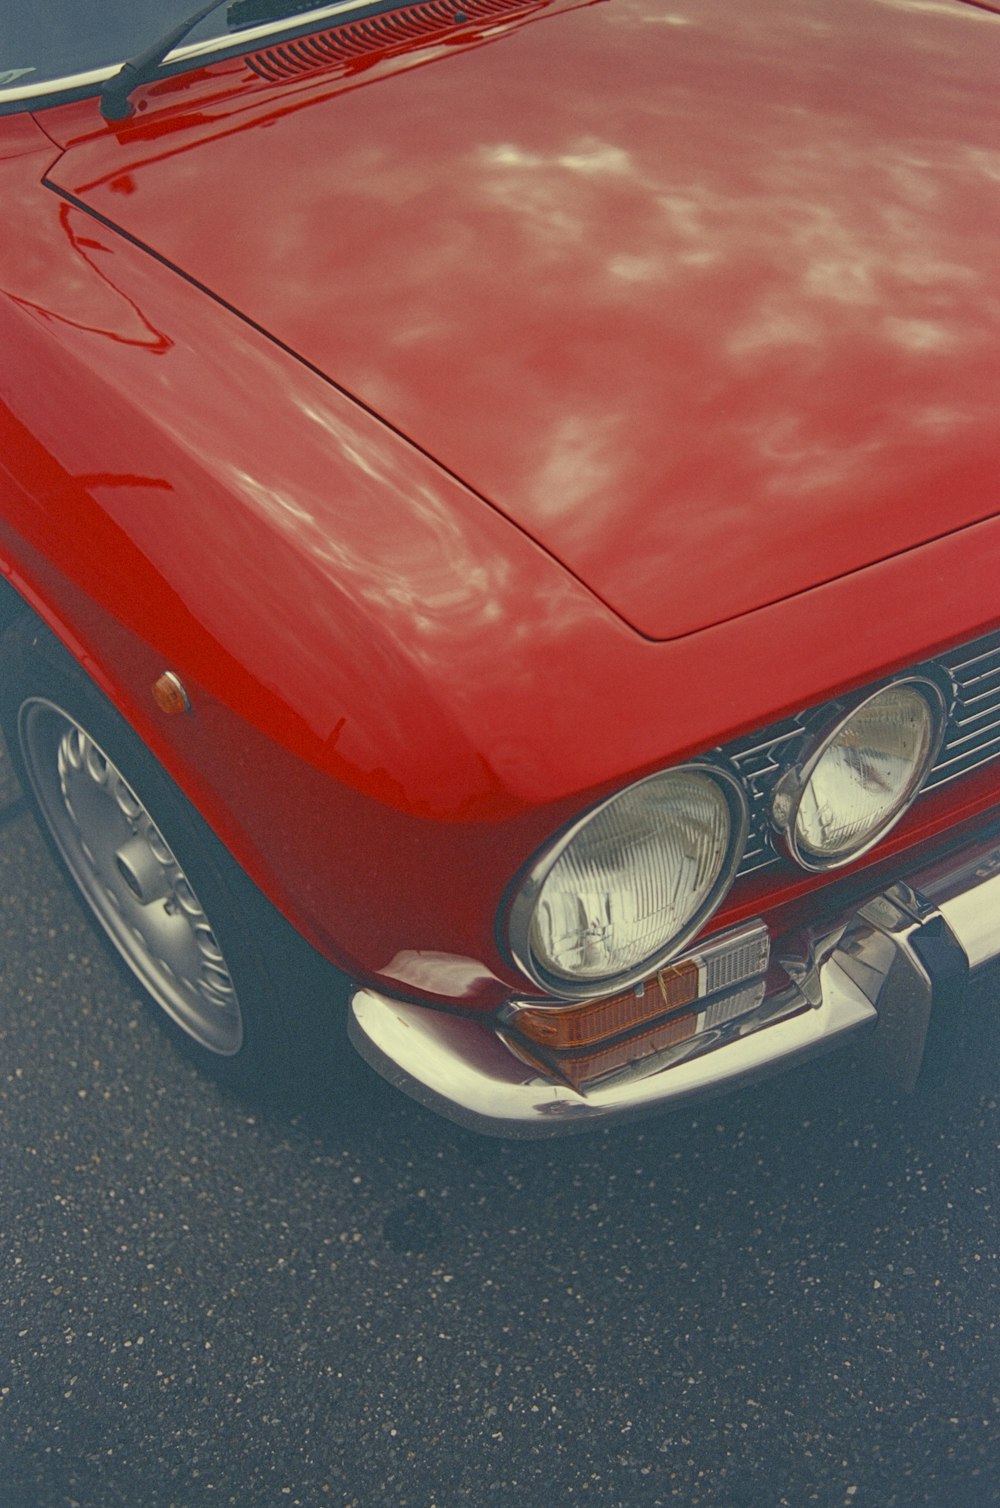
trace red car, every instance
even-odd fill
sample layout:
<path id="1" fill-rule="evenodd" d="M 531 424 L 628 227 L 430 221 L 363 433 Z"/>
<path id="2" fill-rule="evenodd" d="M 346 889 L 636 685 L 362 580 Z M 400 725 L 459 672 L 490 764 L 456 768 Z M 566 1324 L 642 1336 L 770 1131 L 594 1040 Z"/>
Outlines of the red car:
<path id="1" fill-rule="evenodd" d="M 169 1027 L 225 1078 L 256 1087 L 293 1076 L 316 1044 L 343 1036 L 400 1088 L 465 1125 L 514 1136 L 596 1125 L 746 1081 L 870 1033 L 871 1059 L 911 1083 L 932 1021 L 944 1047 L 958 1028 L 966 976 L 1000 954 L 1000 150 L 997 146 L 1000 6 L 969 1 L 847 0 L 828 10 L 796 0 L 423 0 L 411 5 L 235 0 L 186 15 L 183 0 L 21 9 L 5 25 L 0 76 L 0 400 L 0 711 L 12 760 L 76 888 Z M 319 1010 L 302 993 L 322 958 Z"/>

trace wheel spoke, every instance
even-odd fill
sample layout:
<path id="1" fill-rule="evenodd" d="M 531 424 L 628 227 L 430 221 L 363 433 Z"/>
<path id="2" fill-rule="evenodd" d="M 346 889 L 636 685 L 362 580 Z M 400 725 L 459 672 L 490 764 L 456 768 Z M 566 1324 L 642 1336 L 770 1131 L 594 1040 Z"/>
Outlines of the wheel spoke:
<path id="1" fill-rule="evenodd" d="M 81 726 L 49 701 L 26 701 L 20 717 L 21 741 L 28 772 L 46 822 L 81 893 L 132 972 L 166 1013 L 203 1047 L 225 1056 L 235 1053 L 242 1044 L 242 1018 L 236 991 L 219 943 L 194 888 L 142 800 L 103 749 Z"/>

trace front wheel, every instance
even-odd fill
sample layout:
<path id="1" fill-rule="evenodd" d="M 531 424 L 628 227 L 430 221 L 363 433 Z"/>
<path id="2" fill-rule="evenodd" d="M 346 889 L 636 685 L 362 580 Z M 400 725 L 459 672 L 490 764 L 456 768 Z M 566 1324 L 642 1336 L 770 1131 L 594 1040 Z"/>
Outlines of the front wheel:
<path id="1" fill-rule="evenodd" d="M 201 1048 L 224 1057 L 237 1055 L 244 1043 L 243 1014 L 229 967 L 195 888 L 145 806 L 106 751 L 65 709 L 42 697 L 30 697 L 20 704 L 18 723 L 21 751 L 35 799 L 50 833 L 80 893 L 124 961 L 158 1006 Z"/>
<path id="2" fill-rule="evenodd" d="M 0 688 L 0 717 L 13 761 L 46 835 L 86 908 L 178 1044 L 217 1077 L 239 1089 L 279 1094 L 294 1088 L 300 1063 L 318 1060 L 320 1032 L 347 1045 L 337 996 L 346 994 L 345 981 L 316 955 L 270 907 L 130 728 L 48 632 L 27 619 L 5 635 Z M 326 993 L 325 1012 L 317 996 Z"/>

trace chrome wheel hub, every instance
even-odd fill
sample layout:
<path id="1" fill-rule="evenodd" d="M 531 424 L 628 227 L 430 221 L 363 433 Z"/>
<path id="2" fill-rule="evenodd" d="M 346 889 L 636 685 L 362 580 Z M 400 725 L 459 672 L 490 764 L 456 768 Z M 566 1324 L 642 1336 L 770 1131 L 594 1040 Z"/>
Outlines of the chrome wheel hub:
<path id="1" fill-rule="evenodd" d="M 20 715 L 21 743 L 30 778 L 50 830 L 82 894 L 124 960 L 159 1005 L 200 1045 L 220 1055 L 234 1055 L 243 1043 L 242 1020 L 236 992 L 220 946 L 191 883 L 146 808 L 111 760 L 83 728 L 54 704 L 39 699 L 25 702 Z"/>

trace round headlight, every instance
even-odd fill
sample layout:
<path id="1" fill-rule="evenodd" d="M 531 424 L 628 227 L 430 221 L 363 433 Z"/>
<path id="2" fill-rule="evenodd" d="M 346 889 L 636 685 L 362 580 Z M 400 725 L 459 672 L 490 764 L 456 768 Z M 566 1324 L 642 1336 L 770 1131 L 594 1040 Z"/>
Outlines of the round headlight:
<path id="1" fill-rule="evenodd" d="M 921 787 L 937 753 L 943 731 L 946 711 L 943 695 L 933 681 L 915 678 L 895 682 L 872 694 L 834 727 L 799 767 L 789 772 L 776 787 L 773 816 L 792 856 L 806 869 L 819 870 L 844 865 L 870 848 L 901 818 Z"/>
<path id="2" fill-rule="evenodd" d="M 742 853 L 746 830 L 746 806 L 741 787 L 725 770 L 705 765 L 688 765 L 644 779 L 595 808 L 541 854 L 518 891 L 510 913 L 510 947 L 521 968 L 544 989 L 566 998 L 589 997 L 611 988 L 626 988 L 658 967 L 702 926 L 726 892 Z"/>

